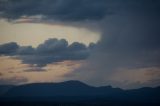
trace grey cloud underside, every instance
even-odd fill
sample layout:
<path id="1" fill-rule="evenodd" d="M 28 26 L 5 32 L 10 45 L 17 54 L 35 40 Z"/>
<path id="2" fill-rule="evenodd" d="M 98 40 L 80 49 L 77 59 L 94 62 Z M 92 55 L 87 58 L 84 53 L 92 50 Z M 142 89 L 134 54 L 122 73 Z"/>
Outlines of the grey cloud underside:
<path id="1" fill-rule="evenodd" d="M 40 44 L 37 48 L 33 48 L 32 46 L 20 46 L 18 45 L 14 42 L 9 43 L 1 45 L 0 46 L 0 55 L 15 56 L 17 57 L 15 58 L 21 59 L 23 63 L 30 64 L 35 64 L 38 66 L 45 66 L 46 64 L 63 61 L 66 60 L 81 60 L 85 59 L 89 56 L 91 48 L 91 46 L 85 47 L 87 46 L 81 43 L 75 42 L 69 45 L 67 41 L 64 39 L 59 39 L 61 40 L 56 39 L 52 38 L 54 39 L 49 39 L 44 42 L 45 43 Z"/>
<path id="2" fill-rule="evenodd" d="M 160 2 L 157 0 L 128 0 L 130 1 L 124 0 L 120 0 L 122 1 L 116 0 L 68 0 L 37 0 L 39 1 L 33 0 L 0 0 L 0 16 L 7 19 L 12 20 L 21 18 L 23 16 L 29 17 L 30 16 L 40 15 L 44 16 L 42 20 L 49 20 L 68 21 L 75 21 L 94 20 L 101 20 L 108 16 L 115 14 L 124 9 L 125 10 L 130 10 L 131 12 L 135 11 L 139 12 L 146 13 L 150 12 L 157 13 L 157 11 L 152 11 L 152 9 L 154 9 L 159 10 L 160 8 L 159 6 Z M 143 11 L 146 10 L 145 12 Z"/>
<path id="3" fill-rule="evenodd" d="M 8 0 L 1 0 L 0 5 L 1 3 L 0 7 L 1 17 L 4 17 L 12 20 L 13 19 L 17 19 L 23 16 L 27 16 L 42 15 L 46 18 L 44 19 L 52 19 L 64 21 L 72 21 L 91 20 L 99 20 L 105 17 L 106 14 L 111 14 L 111 12 L 109 12 L 107 7 L 106 4 L 107 3 L 106 0 L 101 0 L 97 2 L 97 0 L 66 0 L 37 0 L 39 1 L 31 0 Z"/>

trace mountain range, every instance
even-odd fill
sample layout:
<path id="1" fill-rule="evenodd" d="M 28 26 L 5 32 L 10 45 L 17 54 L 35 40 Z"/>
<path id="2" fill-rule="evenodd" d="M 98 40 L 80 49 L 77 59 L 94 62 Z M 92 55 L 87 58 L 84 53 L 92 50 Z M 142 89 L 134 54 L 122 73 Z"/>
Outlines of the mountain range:
<path id="1" fill-rule="evenodd" d="M 145 104 L 151 103 L 156 104 L 160 104 L 160 87 L 151 88 L 149 87 L 145 87 L 137 89 L 124 90 L 119 88 L 113 88 L 110 86 L 93 87 L 79 81 L 70 80 L 72 81 L 68 81 L 57 83 L 35 83 L 20 85 L 0 85 L 0 102 L 23 101 L 23 102 L 30 101 L 59 102 L 77 102 L 98 103 L 106 103 L 117 102 L 138 103 L 147 103 Z"/>

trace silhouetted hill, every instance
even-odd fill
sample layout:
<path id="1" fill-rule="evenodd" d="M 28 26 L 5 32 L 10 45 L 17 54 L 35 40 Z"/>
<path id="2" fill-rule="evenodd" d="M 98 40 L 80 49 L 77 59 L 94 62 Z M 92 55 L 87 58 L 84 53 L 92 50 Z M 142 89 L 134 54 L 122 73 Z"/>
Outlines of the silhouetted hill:
<path id="1" fill-rule="evenodd" d="M 14 87 L 13 85 L 0 85 L 0 96 L 5 94 L 8 90 Z"/>
<path id="2" fill-rule="evenodd" d="M 90 86 L 79 81 L 65 81 L 67 82 L 55 83 L 38 83 L 26 84 L 17 86 L 13 86 L 2 95 L 1 96 L 0 101 L 43 101 L 62 102 L 78 102 L 101 103 L 110 103 L 119 102 L 124 103 L 122 102 L 129 103 L 127 102 L 136 103 L 160 103 L 160 87 L 152 88 L 147 87 L 138 89 L 126 90 L 125 90 L 118 88 L 112 88 L 111 86 L 95 87 Z M 2 86 L 0 86 L 0 87 L 4 87 Z"/>
<path id="3" fill-rule="evenodd" d="M 9 90 L 5 95 L 5 96 L 20 97 L 31 97 L 35 96 L 41 97 L 45 97 L 66 96 L 115 96 L 115 95 L 123 93 L 123 90 L 118 88 L 113 88 L 109 86 L 103 87 L 93 87 L 83 83 L 79 81 L 65 81 L 67 82 L 55 83 L 38 83 L 28 84 L 17 86 Z"/>
<path id="4" fill-rule="evenodd" d="M 91 87 L 81 82 L 77 81 L 65 81 L 67 82 L 55 83 L 36 83 L 23 85 L 17 86 L 9 90 L 5 95 L 6 96 L 15 96 L 13 97 L 20 96 L 24 96 L 22 97 L 31 96 L 43 96 L 41 97 L 46 96 L 44 97 L 49 96 L 76 96 L 87 95 L 92 94 L 91 92 L 96 88 L 92 87 Z"/>

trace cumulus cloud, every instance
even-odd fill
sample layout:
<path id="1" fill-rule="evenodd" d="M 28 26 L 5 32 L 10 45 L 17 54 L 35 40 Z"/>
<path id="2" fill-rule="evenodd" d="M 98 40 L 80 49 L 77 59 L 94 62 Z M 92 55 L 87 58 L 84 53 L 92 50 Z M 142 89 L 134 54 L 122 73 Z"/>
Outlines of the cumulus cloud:
<path id="1" fill-rule="evenodd" d="M 81 60 L 86 59 L 89 55 L 90 54 L 91 46 L 85 47 L 87 46 L 81 43 L 75 42 L 69 45 L 67 41 L 65 39 L 61 39 L 59 40 L 54 38 L 46 40 L 44 43 L 43 43 L 38 46 L 37 48 L 33 48 L 32 46 L 19 46 L 18 44 L 14 43 L 13 42 L 0 45 L 0 55 L 14 56 L 14 58 L 16 58 L 21 59 L 23 63 L 28 64 L 30 64 L 34 66 L 39 66 L 41 67 L 46 65 L 46 64 L 63 61 L 66 60 Z"/>
<path id="2" fill-rule="evenodd" d="M 11 55 L 15 53 L 18 48 L 18 45 L 14 42 L 9 42 L 11 43 L 7 43 L 3 45 L 0 45 L 0 54 L 6 54 Z"/>

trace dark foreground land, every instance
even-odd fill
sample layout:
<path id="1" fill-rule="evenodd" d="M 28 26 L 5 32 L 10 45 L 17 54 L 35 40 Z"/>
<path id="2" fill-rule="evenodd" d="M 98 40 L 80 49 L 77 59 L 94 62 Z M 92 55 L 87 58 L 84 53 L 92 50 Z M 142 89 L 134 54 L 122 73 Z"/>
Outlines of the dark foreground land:
<path id="1" fill-rule="evenodd" d="M 160 106 L 160 87 L 151 88 L 147 87 L 136 89 L 129 90 L 125 90 L 118 88 L 112 88 L 111 86 L 95 87 L 90 86 L 78 81 L 66 81 L 68 82 L 56 83 L 38 83 L 22 85 L 17 86 L 9 85 L 1 85 L 0 88 L 0 106 Z"/>
<path id="2" fill-rule="evenodd" d="M 122 101 L 106 100 L 99 100 L 83 101 L 64 101 L 58 100 L 60 101 L 2 101 L 0 102 L 0 106 L 160 106 L 160 102 L 149 102 L 151 101 L 147 102 L 149 101 L 144 102 L 132 101 Z"/>
<path id="3" fill-rule="evenodd" d="M 96 101 L 90 102 L 39 102 L 41 101 L 37 102 L 38 101 L 30 102 L 25 102 L 19 101 L 15 102 L 17 101 L 12 102 L 14 101 L 10 102 L 4 102 L 4 101 L 0 103 L 0 106 L 160 106 L 160 103 L 149 103 L 145 102 L 147 103 L 137 102 L 126 102 L 114 101 L 110 101 L 100 102 Z"/>

